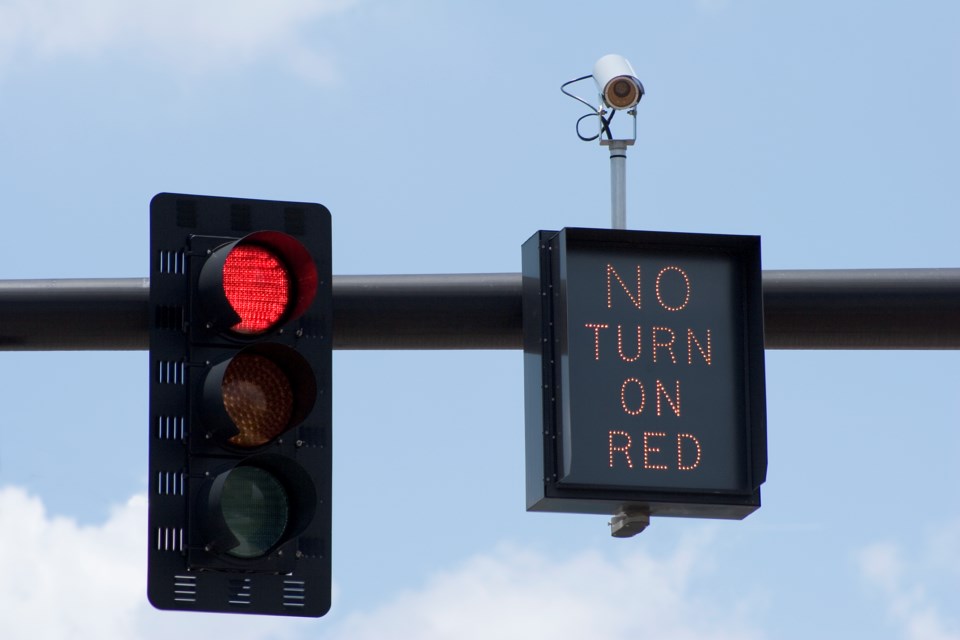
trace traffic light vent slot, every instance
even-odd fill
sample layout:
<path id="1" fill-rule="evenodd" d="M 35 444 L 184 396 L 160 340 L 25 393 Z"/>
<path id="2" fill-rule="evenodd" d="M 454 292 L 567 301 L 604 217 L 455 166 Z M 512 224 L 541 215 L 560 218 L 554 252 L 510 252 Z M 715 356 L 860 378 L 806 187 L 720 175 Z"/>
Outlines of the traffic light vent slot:
<path id="1" fill-rule="evenodd" d="M 156 547 L 158 551 L 165 551 L 182 552 L 184 549 L 184 529 L 175 527 L 159 527 L 156 532 L 157 536 L 157 543 Z"/>
<path id="2" fill-rule="evenodd" d="M 197 598 L 197 577 L 189 575 L 175 575 L 173 587 L 174 589 L 174 601 L 181 602 L 196 602 Z"/>
<path id="3" fill-rule="evenodd" d="M 288 579 L 283 581 L 283 607 L 300 608 L 305 606 L 306 594 L 306 582 L 302 580 L 296 580 Z"/>
<path id="4" fill-rule="evenodd" d="M 162 415 L 157 417 L 157 428 L 156 437 L 161 440 L 184 440 L 186 436 L 186 421 L 184 416 L 168 416 Z"/>
<path id="5" fill-rule="evenodd" d="M 186 273 L 186 258 L 183 250 L 174 251 L 160 250 L 158 258 L 158 273 L 165 274 L 182 275 Z"/>
<path id="6" fill-rule="evenodd" d="M 157 305 L 154 318 L 156 328 L 164 330 L 182 330 L 184 326 L 184 308 L 180 305 Z"/>
<path id="7" fill-rule="evenodd" d="M 286 232 L 292 235 L 297 235 L 301 236 L 306 233 L 305 212 L 304 208 L 294 207 L 287 207 L 284 211 L 284 222 Z"/>
<path id="8" fill-rule="evenodd" d="M 248 606 L 251 604 L 252 590 L 252 580 L 249 578 L 233 578 L 228 581 L 228 603 L 237 606 Z"/>
<path id="9" fill-rule="evenodd" d="M 185 475 L 183 470 L 174 472 L 164 471 L 158 472 L 157 494 L 161 495 L 173 495 L 180 496 L 185 495 Z"/>
<path id="10" fill-rule="evenodd" d="M 252 227 L 251 209 L 249 205 L 243 204 L 231 204 L 230 223 L 230 229 L 237 231 L 250 231 Z"/>
<path id="11" fill-rule="evenodd" d="M 195 228 L 198 222 L 197 205 L 197 201 L 190 199 L 177 199 L 175 204 L 176 216 L 176 226 L 183 228 Z"/>
<path id="12" fill-rule="evenodd" d="M 157 363 L 157 381 L 161 384 L 172 384 L 181 385 L 185 384 L 185 363 L 182 361 L 173 361 L 159 360 Z"/>

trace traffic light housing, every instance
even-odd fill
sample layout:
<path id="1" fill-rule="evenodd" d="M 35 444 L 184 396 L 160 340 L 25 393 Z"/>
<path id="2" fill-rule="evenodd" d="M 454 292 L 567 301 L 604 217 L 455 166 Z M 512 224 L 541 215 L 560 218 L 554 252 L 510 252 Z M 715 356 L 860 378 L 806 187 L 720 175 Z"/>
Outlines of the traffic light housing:
<path id="1" fill-rule="evenodd" d="M 151 202 L 150 328 L 150 439 L 148 597 L 156 608 L 166 609 L 322 617 L 330 607 L 331 453 L 331 267 L 330 213 L 323 205 L 159 193 Z"/>

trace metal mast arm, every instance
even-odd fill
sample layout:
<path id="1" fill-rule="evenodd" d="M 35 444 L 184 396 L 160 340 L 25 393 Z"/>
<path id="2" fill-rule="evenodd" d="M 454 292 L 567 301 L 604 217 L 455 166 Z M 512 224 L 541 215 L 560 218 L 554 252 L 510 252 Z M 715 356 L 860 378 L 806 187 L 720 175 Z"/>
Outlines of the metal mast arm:
<path id="1" fill-rule="evenodd" d="M 960 269 L 888 269 L 862 270 L 765 271 L 763 275 L 766 345 L 767 349 L 960 349 Z M 381 275 L 333 276 L 334 349 L 522 349 L 521 274 Z M 105 279 L 0 280 L 0 350 L 147 350 L 149 281 L 145 278 Z"/>

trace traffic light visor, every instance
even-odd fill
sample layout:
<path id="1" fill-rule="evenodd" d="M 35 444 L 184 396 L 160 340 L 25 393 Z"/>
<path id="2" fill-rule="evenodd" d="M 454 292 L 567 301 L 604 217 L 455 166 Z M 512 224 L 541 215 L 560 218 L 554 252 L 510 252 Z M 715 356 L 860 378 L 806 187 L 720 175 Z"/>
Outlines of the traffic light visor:
<path id="1" fill-rule="evenodd" d="M 312 368 L 302 355 L 287 346 L 273 343 L 257 343 L 244 348 L 233 357 L 212 366 L 204 377 L 201 407 L 202 420 L 208 433 L 223 444 L 240 449 L 250 449 L 266 445 L 303 421 L 313 409 L 317 396 L 317 379 Z"/>
<path id="2" fill-rule="evenodd" d="M 319 284 L 316 266 L 309 252 L 299 241 L 288 235 L 277 231 L 260 231 L 220 247 L 213 251 L 202 267 L 198 283 L 208 326 L 241 337 L 249 338 L 263 335 L 283 323 L 302 315 L 313 301 Z"/>
<path id="3" fill-rule="evenodd" d="M 239 560 L 242 564 L 231 565 L 236 568 L 256 566 L 250 564 L 267 558 L 276 550 L 303 532 L 314 519 L 317 507 L 317 493 L 315 483 L 307 472 L 297 462 L 285 457 L 272 454 L 258 454 L 250 457 L 238 464 L 212 472 L 209 479 L 202 488 L 198 499 L 196 512 L 200 522 L 202 539 L 197 541 L 204 553 L 231 557 Z M 202 566 L 210 559 L 200 555 L 194 558 L 197 567 Z"/>

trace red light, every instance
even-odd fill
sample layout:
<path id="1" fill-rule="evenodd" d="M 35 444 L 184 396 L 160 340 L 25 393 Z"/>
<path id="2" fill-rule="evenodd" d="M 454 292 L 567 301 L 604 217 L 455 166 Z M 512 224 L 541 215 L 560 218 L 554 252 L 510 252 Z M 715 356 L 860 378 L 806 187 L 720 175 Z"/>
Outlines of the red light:
<path id="1" fill-rule="evenodd" d="M 291 279 L 286 267 L 274 253 L 263 247 L 252 245 L 241 245 L 234 248 L 225 259 L 223 270 L 223 286 L 227 300 L 241 320 L 230 329 L 235 332 L 245 334 L 261 333 L 271 328 L 282 318 L 288 309 L 291 293 Z"/>

